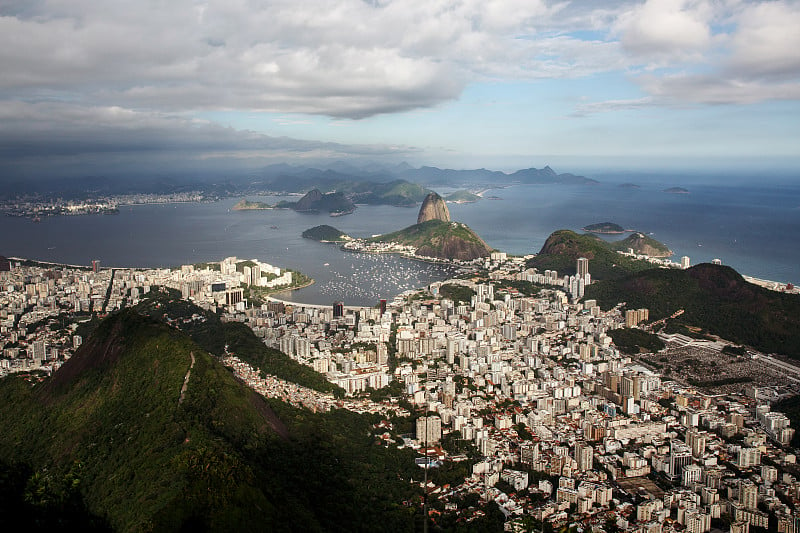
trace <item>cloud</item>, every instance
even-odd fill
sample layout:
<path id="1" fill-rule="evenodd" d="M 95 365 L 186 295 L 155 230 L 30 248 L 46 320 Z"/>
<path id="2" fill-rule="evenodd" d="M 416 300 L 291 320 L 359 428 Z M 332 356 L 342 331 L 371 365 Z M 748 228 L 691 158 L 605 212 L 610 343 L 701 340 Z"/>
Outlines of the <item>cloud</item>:
<path id="1" fill-rule="evenodd" d="M 686 0 L 647 0 L 644 4 L 638 5 L 618 17 L 614 30 L 620 35 L 620 40 L 625 50 L 638 57 L 643 57 L 650 61 L 672 60 L 693 55 L 706 49 L 711 43 L 711 30 L 709 24 L 713 13 L 707 2 Z"/>
<path id="2" fill-rule="evenodd" d="M 584 117 L 593 114 L 644 108 L 653 106 L 656 102 L 654 98 L 650 97 L 642 97 L 644 98 L 621 100 L 611 100 L 579 104 L 572 115 L 574 117 Z"/>
<path id="3" fill-rule="evenodd" d="M 0 160 L 50 159 L 60 157 L 97 156 L 119 153 L 129 153 L 141 158 L 153 157 L 158 154 L 199 159 L 218 157 L 234 158 L 317 157 L 379 157 L 388 155 L 413 154 L 418 150 L 411 146 L 347 144 L 277 137 L 223 127 L 212 123 L 151 112 L 142 112 L 116 107 L 85 107 L 80 105 L 50 102 L 36 103 L 0 102 Z"/>
<path id="4" fill-rule="evenodd" d="M 258 1 L 231 0 L 148 2 L 42 0 L 36 3 L 12 2 L 0 7 L 0 97 L 67 97 L 101 104 L 174 111 L 224 109 L 311 113 L 354 118 L 432 106 L 457 97 L 469 79 L 488 65 L 497 66 L 507 49 L 521 47 L 513 39 L 546 22 L 554 10 L 540 0 L 445 0 L 366 2 L 358 0 Z"/>

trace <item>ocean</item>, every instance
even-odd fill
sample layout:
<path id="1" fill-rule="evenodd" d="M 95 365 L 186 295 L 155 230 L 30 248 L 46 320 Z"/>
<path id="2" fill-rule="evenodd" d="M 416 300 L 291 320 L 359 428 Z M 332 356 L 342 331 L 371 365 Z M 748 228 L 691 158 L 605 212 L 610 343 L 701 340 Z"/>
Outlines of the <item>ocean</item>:
<path id="1" fill-rule="evenodd" d="M 381 298 L 391 298 L 399 292 L 451 276 L 451 269 L 394 256 L 379 256 L 343 252 L 336 246 L 301 239 L 302 230 L 326 223 L 354 236 L 368 236 L 398 229 L 415 223 L 418 209 L 386 206 L 360 206 L 353 214 L 340 217 L 292 212 L 288 210 L 232 211 L 238 197 L 211 203 L 124 206 L 119 214 L 49 217 L 37 223 L 25 218 L 0 217 L 0 255 L 25 257 L 39 260 L 87 265 L 95 258 L 104 266 L 159 267 L 218 260 L 231 256 L 255 258 L 278 266 L 298 270 L 316 279 L 315 285 L 283 295 L 301 302 L 326 304 L 340 299 L 349 305 L 374 305 Z M 467 224 L 496 249 L 518 255 L 537 253 L 550 233 L 563 228 L 576 230 L 593 223 L 609 221 L 651 235 L 674 251 L 673 261 L 686 254 L 694 265 L 717 258 L 740 273 L 781 282 L 800 282 L 800 248 L 795 245 L 800 231 L 800 186 L 785 182 L 774 186 L 683 184 L 688 194 L 673 194 L 662 191 L 675 184 L 643 183 L 637 188 L 621 187 L 619 183 L 605 182 L 595 186 L 521 185 L 489 190 L 485 195 L 497 197 L 469 204 L 449 204 L 452 218 Z M 275 197 L 247 197 L 252 200 L 275 202 Z"/>

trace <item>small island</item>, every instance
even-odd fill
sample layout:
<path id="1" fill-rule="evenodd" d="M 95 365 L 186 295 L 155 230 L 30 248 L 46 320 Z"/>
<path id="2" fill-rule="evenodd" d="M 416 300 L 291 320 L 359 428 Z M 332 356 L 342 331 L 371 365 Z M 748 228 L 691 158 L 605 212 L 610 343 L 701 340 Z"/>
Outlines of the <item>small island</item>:
<path id="1" fill-rule="evenodd" d="M 663 193 L 664 192 L 672 194 L 689 194 L 689 192 L 687 189 L 680 187 L 672 187 L 670 188 L 664 189 Z"/>
<path id="2" fill-rule="evenodd" d="M 233 210 L 241 211 L 242 210 L 262 210 L 273 209 L 273 206 L 266 203 L 260 202 L 252 202 L 245 199 L 241 199 L 238 203 L 234 205 Z"/>
<path id="3" fill-rule="evenodd" d="M 621 226 L 612 222 L 601 222 L 585 226 L 582 230 L 590 233 L 605 234 L 620 234 L 624 233 L 630 230 L 626 230 Z"/>
<path id="4" fill-rule="evenodd" d="M 304 231 L 301 236 L 304 238 L 325 243 L 340 243 L 351 239 L 350 237 L 336 228 L 329 225 L 319 225 Z"/>
<path id="5" fill-rule="evenodd" d="M 640 189 L 640 185 L 633 183 L 626 182 L 628 183 L 623 183 L 619 185 L 620 188 L 635 189 Z"/>
<path id="6" fill-rule="evenodd" d="M 454 203 L 458 204 L 467 203 L 472 203 L 477 202 L 482 197 L 466 190 L 460 190 L 456 191 L 445 197 L 445 201 L 449 203 Z"/>

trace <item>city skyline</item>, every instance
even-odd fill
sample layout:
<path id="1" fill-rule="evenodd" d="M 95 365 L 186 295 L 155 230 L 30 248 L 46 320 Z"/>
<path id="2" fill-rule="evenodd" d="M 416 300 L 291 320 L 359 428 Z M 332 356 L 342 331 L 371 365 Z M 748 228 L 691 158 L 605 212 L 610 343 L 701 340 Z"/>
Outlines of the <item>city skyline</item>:
<path id="1" fill-rule="evenodd" d="M 796 120 L 800 95 L 799 2 L 768 2 L 661 0 L 626 2 L 467 1 L 405 2 L 346 0 L 323 6 L 316 2 L 200 3 L 179 2 L 118 7 L 87 2 L 5 2 L 0 9 L 3 79 L 0 83 L 0 167 L 7 178 L 113 173 L 124 167 L 145 173 L 250 167 L 284 161 L 316 164 L 337 159 L 374 160 L 458 168 L 486 167 L 505 171 L 548 164 L 568 170 L 763 168 L 795 172 L 798 160 Z"/>

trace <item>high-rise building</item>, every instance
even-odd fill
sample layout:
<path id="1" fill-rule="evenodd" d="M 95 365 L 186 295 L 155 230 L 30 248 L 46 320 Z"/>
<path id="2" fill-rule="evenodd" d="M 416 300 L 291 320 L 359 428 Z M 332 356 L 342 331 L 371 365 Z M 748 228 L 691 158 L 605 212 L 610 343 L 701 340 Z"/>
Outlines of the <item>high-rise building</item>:
<path id="1" fill-rule="evenodd" d="M 380 313 L 381 315 L 385 314 L 387 306 L 387 300 L 385 299 L 381 299 L 380 302 Z"/>
<path id="2" fill-rule="evenodd" d="M 690 258 L 687 256 L 682 256 L 681 259 L 681 267 L 684 269 L 688 269 L 690 266 Z"/>
<path id="3" fill-rule="evenodd" d="M 416 431 L 417 439 L 421 444 L 426 445 L 438 443 L 441 439 L 441 418 L 438 416 L 432 416 L 428 417 L 421 417 L 416 420 Z"/>
<path id="4" fill-rule="evenodd" d="M 592 446 L 585 443 L 578 442 L 575 446 L 575 459 L 579 471 L 588 471 L 593 469 L 593 461 L 594 451 Z"/>
<path id="5" fill-rule="evenodd" d="M 340 301 L 336 302 L 334 302 L 333 307 L 333 314 L 334 318 L 339 318 L 344 316 L 344 303 Z"/>
<path id="6" fill-rule="evenodd" d="M 0 272 L 6 272 L 10 271 L 10 262 L 6 257 L 0 256 Z"/>
<path id="7" fill-rule="evenodd" d="M 92 260 L 92 271 L 96 273 L 99 271 L 100 267 L 100 260 Z"/>
<path id="8" fill-rule="evenodd" d="M 692 463 L 692 458 L 691 449 L 683 443 L 673 439 L 670 444 L 669 463 L 669 471 L 668 475 L 671 479 L 675 479 L 681 476 L 683 468 Z"/>
<path id="9" fill-rule="evenodd" d="M 576 268 L 577 276 L 580 278 L 584 278 L 589 272 L 589 261 L 586 257 L 581 257 L 577 259 Z"/>
<path id="10" fill-rule="evenodd" d="M 747 509 L 753 510 L 757 508 L 758 500 L 758 487 L 751 480 L 741 480 L 739 487 L 739 493 L 738 498 L 740 503 Z"/>

